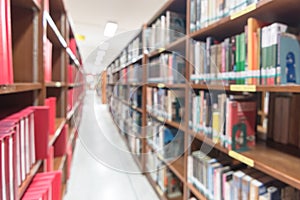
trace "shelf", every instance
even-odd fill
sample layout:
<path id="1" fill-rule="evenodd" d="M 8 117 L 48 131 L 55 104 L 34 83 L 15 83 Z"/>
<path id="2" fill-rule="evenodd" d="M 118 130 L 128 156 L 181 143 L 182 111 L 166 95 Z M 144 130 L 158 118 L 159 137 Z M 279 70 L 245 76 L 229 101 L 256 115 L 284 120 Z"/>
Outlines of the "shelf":
<path id="1" fill-rule="evenodd" d="M 67 53 L 74 63 L 77 68 L 81 67 L 80 63 L 72 51 L 68 46 L 66 49 L 66 51 Z"/>
<path id="2" fill-rule="evenodd" d="M 74 114 L 76 110 L 77 110 L 81 103 L 81 101 L 83 97 L 83 95 L 80 97 L 79 98 L 76 103 L 71 110 L 71 112 L 70 110 L 67 114 L 67 120 L 70 120 L 71 118 Z"/>
<path id="3" fill-rule="evenodd" d="M 182 89 L 186 88 L 186 84 L 173 84 L 157 83 L 148 83 L 147 86 L 150 87 L 164 88 L 168 88 L 166 89 L 171 88 L 178 89 Z"/>
<path id="4" fill-rule="evenodd" d="M 183 156 L 179 158 L 174 161 L 170 162 L 172 163 L 167 163 L 167 165 L 171 170 L 181 181 L 183 183 L 185 182 L 184 173 L 184 158 Z"/>
<path id="5" fill-rule="evenodd" d="M 141 113 L 143 113 L 143 110 L 140 108 L 134 105 L 133 105 L 130 103 L 124 100 L 119 98 L 120 97 L 112 96 L 112 98 L 113 98 L 118 101 L 119 101 L 125 105 L 130 107 L 132 109 Z"/>
<path id="6" fill-rule="evenodd" d="M 155 119 L 160 122 L 175 128 L 180 130 L 184 131 L 184 129 L 183 125 L 180 124 L 180 123 L 172 121 L 166 120 L 164 118 L 160 117 L 158 117 L 152 114 L 147 111 L 147 114 L 151 117 Z"/>
<path id="7" fill-rule="evenodd" d="M 71 88 L 80 87 L 84 85 L 84 83 L 68 83 L 68 87 Z"/>
<path id="8" fill-rule="evenodd" d="M 68 135 L 69 133 L 68 137 L 68 141 L 70 141 L 67 143 L 72 143 L 73 139 L 74 141 L 75 135 L 75 134 L 77 130 L 76 128 L 69 128 Z"/>
<path id="9" fill-rule="evenodd" d="M 169 10 L 179 13 L 182 13 L 182 11 L 186 12 L 186 1 L 184 0 L 168 0 L 156 13 L 148 22 L 147 25 L 149 26 L 159 17 L 166 11 Z"/>
<path id="10" fill-rule="evenodd" d="M 51 0 L 49 1 L 50 11 L 52 13 L 66 13 L 66 8 L 64 2 L 66 1 L 60 0 Z"/>
<path id="11" fill-rule="evenodd" d="M 42 164 L 42 161 L 37 161 L 32 167 L 30 171 L 25 180 L 25 182 L 24 180 L 22 184 L 18 189 L 18 196 L 20 200 L 21 198 L 27 189 L 36 173 L 37 173 Z"/>
<path id="12" fill-rule="evenodd" d="M 250 17 L 258 18 L 257 19 L 271 23 L 274 22 L 278 22 L 285 23 L 290 25 L 295 26 L 299 25 L 299 21 L 297 21 L 297 17 L 295 17 L 295 13 L 300 13 L 300 6 L 298 0 L 288 0 L 284 1 L 280 0 L 261 0 L 254 6 L 252 5 L 248 7 L 248 10 L 246 9 L 239 11 L 239 13 L 235 13 L 220 20 L 208 26 L 201 29 L 190 34 L 190 37 L 199 40 L 205 40 L 206 37 L 211 36 L 217 39 L 221 40 L 244 31 L 244 27 L 247 23 L 247 19 Z"/>
<path id="13" fill-rule="evenodd" d="M 176 52 L 178 54 L 183 57 L 184 55 L 186 42 L 186 36 L 184 36 L 169 44 L 164 47 L 160 48 L 157 49 L 149 53 L 148 56 L 150 58 L 158 56 L 162 53 L 170 51 Z"/>
<path id="14" fill-rule="evenodd" d="M 194 187 L 191 183 L 187 183 L 187 186 L 190 191 L 195 195 L 198 200 L 206 200 L 206 197 L 202 195 L 200 191 Z"/>
<path id="15" fill-rule="evenodd" d="M 66 159 L 66 155 L 59 157 L 55 157 L 54 160 L 54 171 L 62 171 L 64 167 Z"/>
<path id="16" fill-rule="evenodd" d="M 298 189 L 300 189 L 300 175 L 299 170 L 300 162 L 300 158 L 284 153 L 272 148 L 268 147 L 264 144 L 259 143 L 248 151 L 239 154 L 243 156 L 247 159 L 250 159 L 253 163 L 253 167 L 269 175 Z M 221 151 L 230 155 L 231 151 L 223 147 L 219 144 L 215 144 L 212 140 L 206 137 L 202 134 L 196 134 L 189 130 L 189 134 L 193 135 L 202 142 L 205 138 L 205 143 Z"/>
<path id="17" fill-rule="evenodd" d="M 138 57 L 134 58 L 130 61 L 124 64 L 117 68 L 112 70 L 112 73 L 116 73 L 125 68 L 142 60 L 143 56 L 144 55 L 139 55 Z"/>
<path id="18" fill-rule="evenodd" d="M 217 90 L 222 91 L 222 90 L 226 91 L 243 92 L 287 92 L 300 93 L 300 85 L 269 85 L 271 86 L 265 85 L 229 85 L 220 85 L 200 84 L 191 84 L 191 88 L 195 89 L 212 90 Z"/>
<path id="19" fill-rule="evenodd" d="M 34 8 L 38 9 L 39 10 L 41 9 L 41 5 L 39 1 L 37 0 L 12 0 L 12 5 L 14 6 L 18 6 L 31 9 Z"/>
<path id="20" fill-rule="evenodd" d="M 65 49 L 67 48 L 67 43 L 66 41 L 60 32 L 55 23 L 51 17 L 48 12 L 44 11 L 44 16 L 47 22 L 47 36 L 54 46 L 57 47 Z"/>
<path id="21" fill-rule="evenodd" d="M 144 174 L 146 175 L 146 177 L 148 180 L 150 184 L 154 189 L 156 193 L 160 198 L 160 200 L 168 200 L 168 199 L 164 194 L 159 187 L 152 178 L 150 174 L 148 173 Z"/>
<path id="22" fill-rule="evenodd" d="M 66 119 L 64 118 L 56 118 L 55 123 L 55 130 L 56 130 L 54 134 L 53 135 L 49 135 L 49 146 L 52 146 L 56 140 L 57 138 L 60 134 L 66 122 Z"/>
<path id="23" fill-rule="evenodd" d="M 42 85 L 39 83 L 13 83 L 15 84 L 4 85 L 0 85 L 0 95 L 5 94 L 19 93 L 22 92 L 38 90 L 42 89 Z"/>
<path id="24" fill-rule="evenodd" d="M 61 88 L 66 86 L 67 85 L 63 82 L 46 82 L 45 85 L 46 87 L 51 88 Z"/>

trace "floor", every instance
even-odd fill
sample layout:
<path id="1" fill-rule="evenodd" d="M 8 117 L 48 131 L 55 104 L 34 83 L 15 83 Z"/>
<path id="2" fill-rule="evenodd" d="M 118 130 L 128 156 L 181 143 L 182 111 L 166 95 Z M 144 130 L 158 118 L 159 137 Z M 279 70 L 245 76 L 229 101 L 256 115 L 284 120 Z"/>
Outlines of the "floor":
<path id="1" fill-rule="evenodd" d="M 142 175 L 127 148 L 126 144 L 119 134 L 115 125 L 113 122 L 106 105 L 101 105 L 96 95 L 90 90 L 85 97 L 83 111 L 82 120 L 79 129 L 79 135 L 74 153 L 70 179 L 68 180 L 67 191 L 64 200 L 118 200 L 122 199 L 127 200 L 156 200 L 158 197 L 144 175 Z"/>

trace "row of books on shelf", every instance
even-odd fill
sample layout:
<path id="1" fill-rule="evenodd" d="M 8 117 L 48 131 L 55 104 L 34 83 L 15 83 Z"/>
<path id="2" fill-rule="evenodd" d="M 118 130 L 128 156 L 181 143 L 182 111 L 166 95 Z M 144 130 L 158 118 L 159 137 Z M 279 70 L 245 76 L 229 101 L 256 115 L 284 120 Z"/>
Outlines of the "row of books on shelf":
<path id="1" fill-rule="evenodd" d="M 49 135 L 54 134 L 53 128 L 50 126 L 55 125 L 52 119 L 53 109 L 51 101 L 47 106 L 36 106 L 28 107 L 16 113 L 10 115 L 4 118 L 0 121 L 1 151 L 1 156 L 0 154 L 1 161 L 0 165 L 1 171 L 0 182 L 2 190 L 0 195 L 1 199 L 13 199 L 17 198 L 17 187 L 19 187 L 26 178 L 27 174 L 30 172 L 31 168 L 36 162 L 37 160 L 46 159 L 48 155 L 48 143 Z"/>
<path id="2" fill-rule="evenodd" d="M 0 73 L 0 85 L 5 84 L 12 84 L 14 80 L 13 69 L 13 64 L 12 43 L 11 22 L 10 1 L 6 1 L 0 4 L 0 10 L 3 11 L 0 15 L 3 20 L 1 24 L 0 25 L 0 66 L 1 64 Z"/>
<path id="3" fill-rule="evenodd" d="M 126 67 L 121 70 L 120 69 L 120 74 L 118 79 L 116 80 L 112 80 L 113 82 L 122 83 L 140 83 L 142 82 L 143 72 L 143 66 L 137 63 L 136 63 L 132 65 L 130 65 L 127 69 Z"/>
<path id="4" fill-rule="evenodd" d="M 129 86 L 131 87 L 123 86 L 118 85 L 120 86 L 116 86 L 113 88 L 114 98 L 113 96 L 114 100 L 116 100 L 120 99 L 130 105 L 133 106 L 140 108 L 142 107 L 142 89 L 141 87 Z M 118 97 L 117 99 L 115 98 L 114 97 Z"/>
<path id="5" fill-rule="evenodd" d="M 146 48 L 150 52 L 158 48 L 164 47 L 168 44 L 175 41 L 180 38 L 185 36 L 186 20 L 185 14 L 178 13 L 168 10 L 155 20 L 156 21 L 151 24 L 149 28 L 147 28 L 144 32 L 144 37 Z"/>
<path id="6" fill-rule="evenodd" d="M 33 179 L 28 188 L 21 199 L 24 200 L 30 200 L 34 199 L 45 200 L 60 200 L 61 198 L 61 191 L 62 185 L 61 187 L 62 177 L 62 172 L 60 171 L 55 171 L 51 172 L 45 172 L 36 174 Z"/>
<path id="7" fill-rule="evenodd" d="M 191 0 L 190 5 L 190 31 L 193 32 L 206 27 L 211 24 L 225 17 L 242 10 L 246 8 L 248 6 L 252 4 L 256 4 L 259 0 L 235 0 L 237 1 L 225 0 L 220 1 L 216 0 Z"/>
<path id="8" fill-rule="evenodd" d="M 161 88 L 157 88 L 147 87 L 146 91 L 147 99 L 147 103 L 146 107 L 148 112 L 156 116 L 157 117 L 163 118 L 163 119 L 177 122 L 181 122 L 182 119 L 183 121 L 184 115 L 184 111 L 185 101 L 184 99 L 185 95 L 185 91 L 183 90 L 173 90 Z"/>
<path id="9" fill-rule="evenodd" d="M 148 82 L 157 82 L 170 83 L 168 84 L 175 83 L 184 83 L 185 81 L 185 61 L 181 54 L 179 55 L 175 53 L 163 53 L 158 57 L 154 57 L 156 58 L 151 59 L 147 67 L 147 70 Z"/>
<path id="10" fill-rule="evenodd" d="M 159 160 L 155 154 L 151 153 L 151 150 L 149 150 L 146 159 L 147 159 L 146 164 L 147 170 L 149 173 L 153 181 L 158 185 L 159 191 L 161 194 L 165 194 L 167 198 L 173 198 L 182 196 L 183 192 L 183 184 L 173 172 L 169 170 L 161 160 Z"/>
<path id="11" fill-rule="evenodd" d="M 121 52 L 120 56 L 119 61 L 113 64 L 113 65 L 116 69 L 118 67 L 126 64 L 133 61 L 133 60 L 138 58 L 142 53 L 142 43 L 141 38 L 142 37 L 138 36 Z"/>
<path id="12" fill-rule="evenodd" d="M 67 94 L 68 92 L 67 105 L 67 111 L 71 111 L 74 107 L 76 104 L 77 102 L 78 104 L 81 99 L 78 99 L 82 97 L 82 95 L 84 88 L 82 87 L 76 87 L 74 88 L 68 89 L 68 90 Z"/>
<path id="13" fill-rule="evenodd" d="M 220 200 L 222 199 L 227 200 L 233 199 L 254 200 L 276 200 L 280 199 L 284 200 L 293 199 L 300 199 L 300 191 L 274 178 L 252 168 L 248 168 L 244 165 L 240 163 L 236 163 L 228 157 L 217 155 L 212 156 L 208 155 L 200 150 L 191 153 L 188 157 L 188 181 L 196 187 L 207 199 Z"/>
<path id="14" fill-rule="evenodd" d="M 219 143 L 223 146 L 231 150 L 243 151 L 248 149 L 250 147 L 255 145 L 255 136 L 257 111 L 256 102 L 251 96 L 243 95 L 231 95 L 228 97 L 224 94 L 216 94 L 203 91 L 199 91 L 198 95 L 193 96 L 192 100 L 192 104 L 189 124 L 195 133 L 201 132 L 216 143 Z"/>
<path id="15" fill-rule="evenodd" d="M 128 134 L 127 141 L 128 139 L 128 144 L 132 153 L 135 155 L 140 155 L 142 151 L 142 140 L 138 137 L 131 136 L 131 134 Z"/>
<path id="16" fill-rule="evenodd" d="M 155 121 L 152 121 L 148 122 L 147 134 L 147 141 L 150 146 L 155 150 L 155 153 L 163 159 L 168 161 L 173 160 L 180 157 L 184 152 L 184 133 L 181 131 L 175 128 L 169 127 L 161 123 L 154 120 Z"/>
<path id="17" fill-rule="evenodd" d="M 298 60 L 300 60 L 300 48 L 297 31 L 284 24 L 278 23 L 269 24 L 257 20 L 253 18 L 249 18 L 244 32 L 235 36 L 223 40 L 225 41 L 217 41 L 211 37 L 207 37 L 206 42 L 193 42 L 191 45 L 191 62 L 194 66 L 194 72 L 191 76 L 191 80 L 195 81 L 196 83 L 203 82 L 215 84 L 251 84 L 272 85 L 277 84 L 300 83 L 300 66 Z"/>
<path id="18" fill-rule="evenodd" d="M 300 129 L 298 121 L 299 117 L 299 113 L 297 109 L 300 104 L 300 94 L 281 94 L 275 93 L 271 94 L 270 105 L 270 113 L 269 117 L 268 138 L 278 143 L 286 145 L 290 145 L 295 147 L 300 148 Z"/>

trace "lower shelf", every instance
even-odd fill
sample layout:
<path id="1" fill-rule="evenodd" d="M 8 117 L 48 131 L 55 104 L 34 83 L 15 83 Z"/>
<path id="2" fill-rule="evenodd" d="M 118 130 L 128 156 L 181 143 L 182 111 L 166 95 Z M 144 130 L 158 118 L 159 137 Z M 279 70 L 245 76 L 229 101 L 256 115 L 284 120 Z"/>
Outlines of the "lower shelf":
<path id="1" fill-rule="evenodd" d="M 200 191 L 195 188 L 191 183 L 187 183 L 187 186 L 190 191 L 195 195 L 198 200 L 206 200 L 206 199 L 200 192 Z"/>
<path id="2" fill-rule="evenodd" d="M 59 157 L 55 157 L 54 160 L 54 171 L 60 170 L 61 171 L 63 170 L 66 159 L 67 158 L 65 154 L 64 156 Z"/>

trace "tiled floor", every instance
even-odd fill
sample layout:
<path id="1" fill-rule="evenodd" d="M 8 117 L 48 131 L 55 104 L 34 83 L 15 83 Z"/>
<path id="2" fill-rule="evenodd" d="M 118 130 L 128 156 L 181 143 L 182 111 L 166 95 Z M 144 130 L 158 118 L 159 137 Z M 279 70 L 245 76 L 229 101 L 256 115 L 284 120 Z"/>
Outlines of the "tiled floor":
<path id="1" fill-rule="evenodd" d="M 132 157 L 128 151 L 126 146 L 123 140 L 120 136 L 112 120 L 108 111 L 107 106 L 99 104 L 97 100 L 92 92 L 88 92 L 84 104 L 82 120 L 79 130 L 79 138 L 75 149 L 74 154 L 71 172 L 71 177 L 68 182 L 67 191 L 64 199 L 67 200 L 153 200 L 159 199 L 144 175 L 140 174 L 138 168 Z"/>

